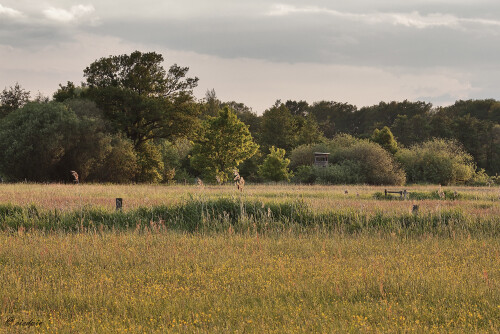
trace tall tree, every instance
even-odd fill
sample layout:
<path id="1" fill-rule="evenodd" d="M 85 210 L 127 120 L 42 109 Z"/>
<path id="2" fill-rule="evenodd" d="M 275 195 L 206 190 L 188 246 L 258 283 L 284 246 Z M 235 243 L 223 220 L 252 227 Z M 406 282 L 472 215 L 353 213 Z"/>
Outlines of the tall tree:
<path id="1" fill-rule="evenodd" d="M 296 146 L 297 142 L 298 129 L 295 118 L 284 104 L 277 100 L 277 103 L 271 108 L 265 111 L 262 117 L 261 127 L 261 131 L 259 139 L 263 150 L 269 151 L 272 146 L 284 149 L 288 151 L 292 149 Z"/>
<path id="2" fill-rule="evenodd" d="M 341 103 L 332 101 L 320 101 L 315 103 L 308 109 L 309 113 L 309 116 L 313 116 L 316 120 L 322 133 L 328 138 L 333 138 L 336 134 L 343 133 L 348 133 L 352 134 L 356 133 L 358 129 L 355 128 L 353 121 L 354 112 L 357 110 L 356 106 L 345 103 Z"/>
<path id="3" fill-rule="evenodd" d="M 125 133 L 133 142 L 136 149 L 144 143 L 155 138 L 169 138 L 177 136 L 182 136 L 194 130 L 196 124 L 198 111 L 193 101 L 192 90 L 197 86 L 198 78 L 192 78 L 186 77 L 189 68 L 172 65 L 167 73 L 162 66 L 163 56 L 154 52 L 146 53 L 136 51 L 129 55 L 112 56 L 97 60 L 83 71 L 89 88 L 85 95 L 93 100 L 104 112 L 105 116 L 113 122 L 117 129 Z"/>
<path id="4" fill-rule="evenodd" d="M 203 177 L 207 178 L 213 181 L 217 180 L 221 182 L 226 182 L 233 171 L 240 163 L 254 155 L 257 151 L 258 145 L 254 143 L 247 126 L 236 117 L 235 113 L 227 107 L 219 111 L 218 117 L 210 118 L 205 122 L 204 127 L 195 142 L 192 153 L 191 164 L 195 169 L 202 173 Z"/>
<path id="5" fill-rule="evenodd" d="M 0 97 L 0 117 L 4 117 L 9 113 L 22 107 L 29 102 L 30 98 L 30 92 L 25 90 L 17 82 L 14 87 L 6 88 L 1 92 Z"/>
<path id="6" fill-rule="evenodd" d="M 209 116 L 216 117 L 220 108 L 221 102 L 217 97 L 215 90 L 216 89 L 210 89 L 212 90 L 207 90 L 205 94 L 205 103 L 204 114 Z"/>
<path id="7" fill-rule="evenodd" d="M 385 149 L 392 154 L 396 153 L 398 149 L 398 146 L 396 141 L 390 129 L 386 126 L 385 126 L 381 129 L 383 130 L 375 129 L 372 135 L 371 140 L 376 143 L 377 143 Z"/>

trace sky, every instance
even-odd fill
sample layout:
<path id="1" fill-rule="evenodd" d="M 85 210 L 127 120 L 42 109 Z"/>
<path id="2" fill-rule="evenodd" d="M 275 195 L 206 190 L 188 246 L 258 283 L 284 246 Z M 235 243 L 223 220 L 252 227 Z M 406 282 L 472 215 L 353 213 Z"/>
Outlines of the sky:
<path id="1" fill-rule="evenodd" d="M 279 100 L 305 100 L 311 103 L 322 100 L 354 104 L 359 108 L 384 102 L 409 100 L 429 102 L 436 106 L 453 104 L 456 100 L 489 98 L 500 99 L 500 1 L 496 0 L 310 0 L 306 1 L 222 0 L 167 0 L 115 1 L 105 0 L 77 1 L 55 0 L 0 0 L 0 90 L 19 84 L 34 95 L 38 92 L 50 97 L 63 84 L 70 80 L 77 84 L 84 81 L 83 70 L 95 60 L 112 55 L 129 54 L 135 50 L 162 53 L 166 70 L 174 63 L 190 67 L 189 76 L 197 76 L 200 80 L 195 92 L 197 98 L 203 98 L 207 90 L 214 89 L 220 100 L 242 102 L 260 114 Z"/>

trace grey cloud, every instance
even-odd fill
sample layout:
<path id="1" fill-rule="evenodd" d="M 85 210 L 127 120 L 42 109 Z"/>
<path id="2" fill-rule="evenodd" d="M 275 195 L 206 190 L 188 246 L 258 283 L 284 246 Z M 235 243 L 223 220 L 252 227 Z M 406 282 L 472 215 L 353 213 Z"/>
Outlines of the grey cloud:
<path id="1" fill-rule="evenodd" d="M 459 24 L 468 24 L 467 29 L 456 29 L 446 26 L 439 26 L 437 18 L 433 16 L 427 21 L 415 21 L 411 24 L 382 24 L 362 22 L 342 15 L 327 15 L 310 11 L 308 15 L 263 16 L 258 18 L 233 17 L 222 20 L 213 20 L 209 18 L 190 20 L 160 20 L 145 22 L 135 21 L 122 21 L 106 22 L 101 26 L 92 30 L 98 33 L 109 33 L 134 42 L 146 42 L 163 46 L 169 48 L 213 55 L 225 58 L 253 58 L 281 62 L 302 62 L 340 64 L 370 66 L 427 66 L 460 65 L 470 66 L 478 63 L 497 63 L 496 55 L 500 50 L 500 27 L 488 24 L 484 29 L 484 23 L 472 21 L 465 21 Z M 376 16 L 371 19 L 363 15 L 363 20 L 377 20 Z M 457 21 L 450 15 L 449 22 Z M 424 25 L 425 29 L 414 26 Z M 378 16 L 384 18 L 389 16 Z"/>

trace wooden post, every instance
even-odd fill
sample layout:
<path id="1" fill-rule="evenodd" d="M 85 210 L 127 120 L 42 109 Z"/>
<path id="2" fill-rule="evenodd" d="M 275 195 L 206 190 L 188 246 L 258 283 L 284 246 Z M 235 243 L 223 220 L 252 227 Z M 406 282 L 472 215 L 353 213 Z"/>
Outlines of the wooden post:
<path id="1" fill-rule="evenodd" d="M 385 197 L 387 197 L 387 189 L 385 189 Z"/>
<path id="2" fill-rule="evenodd" d="M 121 198 L 116 198 L 116 208 L 117 212 L 119 209 L 121 212 L 123 204 L 123 199 Z"/>

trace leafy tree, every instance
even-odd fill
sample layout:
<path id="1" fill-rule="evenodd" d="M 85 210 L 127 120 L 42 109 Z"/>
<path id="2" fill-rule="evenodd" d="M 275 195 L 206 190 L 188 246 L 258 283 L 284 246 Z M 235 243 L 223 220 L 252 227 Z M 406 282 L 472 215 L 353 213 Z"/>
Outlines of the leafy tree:
<path id="1" fill-rule="evenodd" d="M 136 177 L 136 181 L 140 182 L 157 183 L 162 181 L 163 177 L 162 172 L 164 169 L 164 162 L 163 164 L 160 148 L 151 141 L 144 142 L 138 147 L 136 147 L 137 161 L 138 169 L 139 173 Z"/>
<path id="2" fill-rule="evenodd" d="M 197 86 L 198 78 L 192 78 L 186 77 L 189 68 L 172 65 L 167 73 L 162 66 L 163 57 L 155 52 L 145 53 L 136 51 L 129 55 L 113 56 L 97 60 L 84 70 L 84 75 L 87 80 L 88 89 L 85 95 L 93 100 L 104 111 L 104 115 L 115 124 L 116 129 L 126 134 L 133 142 L 136 149 L 149 140 L 160 138 L 170 138 L 186 136 L 196 128 L 198 111 L 193 102 L 192 90 Z"/>
<path id="3" fill-rule="evenodd" d="M 287 100 L 285 104 L 287 108 L 292 114 L 292 115 L 305 117 L 308 113 L 309 105 L 306 101 L 297 101 Z"/>
<path id="4" fill-rule="evenodd" d="M 392 154 L 396 153 L 398 149 L 398 146 L 396 140 L 395 140 L 393 135 L 389 128 L 386 126 L 381 129 L 383 130 L 375 129 L 372 135 L 371 140 L 376 143 L 377 143 L 385 149 Z"/>
<path id="5" fill-rule="evenodd" d="M 254 155 L 257 151 L 258 145 L 254 143 L 247 126 L 236 117 L 235 113 L 227 107 L 219 111 L 218 117 L 214 118 L 210 118 L 205 122 L 204 127 L 195 142 L 192 153 L 191 164 L 195 169 L 202 173 L 203 177 L 213 181 L 217 179 L 223 182 L 227 181 L 233 171 L 240 163 Z"/>
<path id="6" fill-rule="evenodd" d="M 0 118 L 5 116 L 11 112 L 16 110 L 22 107 L 28 103 L 30 99 L 30 92 L 25 90 L 17 83 L 16 83 L 14 87 L 10 87 L 10 89 L 5 88 L 0 95 Z"/>
<path id="7" fill-rule="evenodd" d="M 285 150 L 273 146 L 270 148 L 270 152 L 264 160 L 263 164 L 259 168 L 259 173 L 263 179 L 276 182 L 283 181 L 289 181 L 294 174 L 288 170 L 288 166 L 291 161 L 285 157 Z"/>
<path id="8" fill-rule="evenodd" d="M 187 77 L 188 67 L 181 67 L 175 64 L 167 71 L 162 67 L 163 56 L 154 52 L 144 53 L 136 51 L 128 55 L 111 56 L 97 60 L 84 70 L 87 88 L 82 92 L 81 97 L 89 98 L 97 104 L 116 132 L 125 134 L 133 143 L 139 167 L 138 181 L 149 182 L 160 182 L 164 169 L 160 149 L 154 144 L 154 140 L 163 139 L 175 140 L 176 138 L 192 136 L 198 125 L 199 106 L 194 102 L 192 91 L 197 85 L 199 79 Z M 60 87 L 71 95 L 72 88 L 69 83 L 67 88 Z"/>
<path id="9" fill-rule="evenodd" d="M 356 106 L 345 103 L 341 103 L 332 101 L 318 101 L 308 108 L 308 115 L 313 116 L 317 122 L 320 130 L 326 138 L 333 138 L 336 134 L 343 133 L 348 133 L 353 134 L 358 132 L 358 130 L 354 124 L 354 114 L 357 110 Z"/>
<path id="10" fill-rule="evenodd" d="M 106 135 L 103 140 L 103 150 L 104 152 L 103 157 L 90 172 L 87 178 L 89 181 L 100 182 L 123 183 L 129 183 L 135 181 L 138 170 L 137 156 L 132 143 L 129 139 L 120 136 Z"/>
<path id="11" fill-rule="evenodd" d="M 237 116 L 239 120 L 240 120 L 248 126 L 250 132 L 255 139 L 260 135 L 262 118 L 258 116 L 255 112 L 253 112 L 251 108 L 242 103 L 240 103 L 233 101 L 228 102 L 221 103 L 221 108 L 227 107 L 233 111 Z"/>
<path id="12" fill-rule="evenodd" d="M 80 98 L 85 90 L 85 87 L 79 87 L 75 86 L 73 82 L 69 81 L 68 81 L 66 85 L 59 84 L 59 88 L 53 95 L 53 100 L 59 102 L 63 102 L 67 100 L 72 99 Z"/>
<path id="13" fill-rule="evenodd" d="M 389 103 L 381 102 L 377 105 L 362 108 L 354 114 L 354 122 L 359 130 L 357 134 L 369 137 L 375 128 L 386 126 L 391 127 L 399 115 L 406 115 L 411 118 L 417 115 L 429 113 L 432 107 L 432 104 L 419 101 L 415 102 L 405 100 L 402 102 L 393 101 Z"/>
<path id="14" fill-rule="evenodd" d="M 25 180 L 40 182 L 53 181 L 68 181 L 70 170 L 77 170 L 81 181 L 108 182 L 128 182 L 133 181 L 137 170 L 137 161 L 131 141 L 118 135 L 108 133 L 105 128 L 96 108 L 90 101 L 69 100 L 64 104 L 56 102 L 42 103 L 29 103 L 17 112 L 9 114 L 0 123 L 0 171 L 12 181 Z"/>
<path id="15" fill-rule="evenodd" d="M 42 182 L 61 179 L 63 175 L 58 175 L 57 165 L 62 159 L 64 155 L 73 145 L 74 134 L 78 132 L 78 120 L 75 114 L 64 105 L 56 103 L 41 104 L 31 103 L 18 110 L 18 112 L 8 114 L 0 123 L 0 171 L 11 180 L 26 180 Z"/>
<path id="16" fill-rule="evenodd" d="M 158 146 L 161 152 L 162 160 L 164 168 L 162 174 L 162 182 L 171 182 L 175 179 L 179 172 L 183 173 L 182 172 L 183 165 L 183 160 L 187 158 L 192 148 L 192 144 L 189 140 L 185 139 L 180 139 L 173 142 L 166 140 L 159 140 Z"/>
<path id="17" fill-rule="evenodd" d="M 322 133 L 319 129 L 319 127 L 313 116 L 301 117 L 303 116 L 296 116 L 296 123 L 298 124 L 297 145 L 320 143 L 324 138 Z"/>
<path id="18" fill-rule="evenodd" d="M 291 150 L 296 146 L 298 129 L 295 118 L 284 104 L 278 102 L 271 108 L 265 111 L 262 117 L 261 130 L 259 138 L 261 147 L 265 150 L 269 150 L 273 146 L 285 149 L 285 151 Z"/>
<path id="19" fill-rule="evenodd" d="M 216 93 L 214 89 L 210 90 L 207 90 L 205 96 L 205 103 L 204 114 L 209 116 L 216 117 L 220 108 L 221 102 L 217 97 Z"/>

